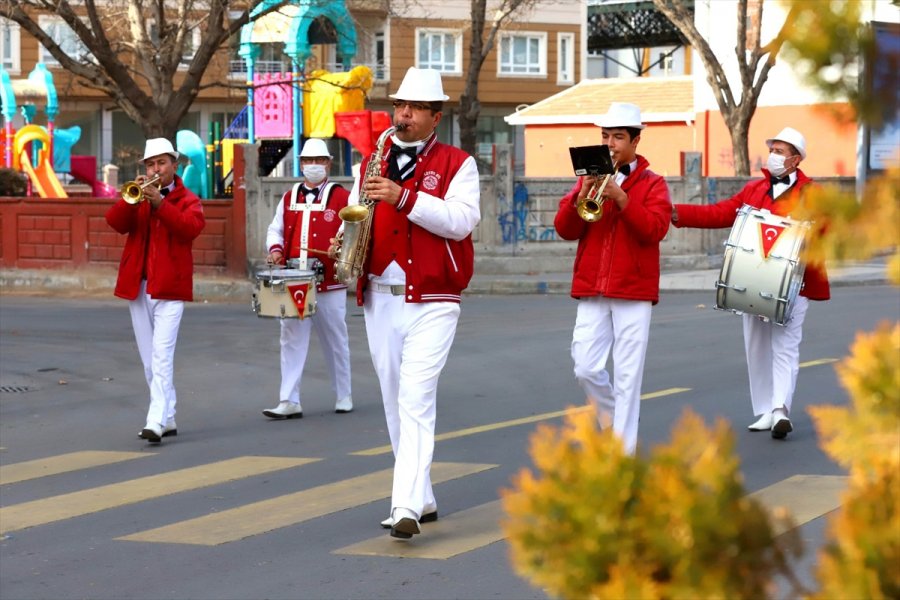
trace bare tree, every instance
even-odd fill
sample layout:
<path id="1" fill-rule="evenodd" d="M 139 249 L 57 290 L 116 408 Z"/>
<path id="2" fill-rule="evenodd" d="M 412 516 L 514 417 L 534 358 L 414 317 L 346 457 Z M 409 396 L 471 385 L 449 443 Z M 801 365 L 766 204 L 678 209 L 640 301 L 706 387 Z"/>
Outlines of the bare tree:
<path id="1" fill-rule="evenodd" d="M 465 77 L 465 88 L 460 98 L 459 113 L 457 119 L 460 130 L 460 147 L 471 155 L 476 155 L 477 132 L 476 127 L 481 108 L 479 97 L 479 79 L 481 70 L 485 60 L 493 48 L 499 31 L 502 27 L 512 21 L 515 16 L 536 4 L 537 0 L 502 0 L 498 3 L 485 0 L 471 0 L 471 35 L 469 47 L 469 59 Z M 489 23 L 487 12 L 489 3 L 495 10 Z"/>
<path id="2" fill-rule="evenodd" d="M 39 41 L 62 67 L 71 73 L 86 87 L 104 93 L 136 123 L 147 137 L 165 136 L 173 140 L 179 123 L 188 111 L 201 89 L 222 83 L 203 81 L 206 71 L 217 52 L 250 20 L 250 13 L 262 0 L 101 0 L 0 0 L 0 15 L 13 21 Z M 86 52 L 72 56 L 39 23 L 40 14 L 57 15 L 72 31 Z M 274 4 L 258 16 L 277 9 L 281 4 Z M 184 66 L 184 56 L 191 51 L 192 55 Z M 239 15 L 235 18 L 228 18 L 233 11 Z"/>
<path id="3" fill-rule="evenodd" d="M 784 41 L 786 32 L 796 13 L 796 8 L 791 9 L 778 35 L 765 45 L 761 45 L 761 27 L 764 1 L 755 2 L 748 8 L 749 0 L 737 0 L 737 33 L 735 50 L 740 78 L 740 89 L 737 94 L 732 89 L 722 65 L 694 24 L 693 14 L 685 0 L 653 0 L 654 6 L 679 29 L 699 55 L 705 67 L 707 81 L 714 94 L 721 113 L 731 135 L 735 175 L 750 176 L 748 140 L 750 122 L 755 112 L 760 94 Z"/>

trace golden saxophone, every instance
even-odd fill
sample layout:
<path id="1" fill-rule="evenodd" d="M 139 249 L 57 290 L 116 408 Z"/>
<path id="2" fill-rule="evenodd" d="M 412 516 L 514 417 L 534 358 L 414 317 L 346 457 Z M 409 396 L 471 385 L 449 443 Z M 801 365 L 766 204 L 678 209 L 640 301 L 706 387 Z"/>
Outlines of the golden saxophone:
<path id="1" fill-rule="evenodd" d="M 360 185 L 359 196 L 359 204 L 349 205 L 339 211 L 339 216 L 343 222 L 343 233 L 340 237 L 335 264 L 335 279 L 347 285 L 352 285 L 362 275 L 370 243 L 375 201 L 369 197 L 366 191 L 366 184 L 371 177 L 381 176 L 383 161 L 384 146 L 388 138 L 396 131 L 406 129 L 405 123 L 387 128 L 378 138 L 375 149 L 370 159 Z"/>

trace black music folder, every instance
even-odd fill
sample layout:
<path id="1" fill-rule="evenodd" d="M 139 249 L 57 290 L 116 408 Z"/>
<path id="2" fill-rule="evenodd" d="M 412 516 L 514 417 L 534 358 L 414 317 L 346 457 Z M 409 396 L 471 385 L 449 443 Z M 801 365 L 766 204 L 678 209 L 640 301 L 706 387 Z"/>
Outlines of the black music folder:
<path id="1" fill-rule="evenodd" d="M 615 171 L 608 145 L 591 145 L 593 146 L 573 147 L 569 148 L 572 163 L 574 170 L 575 176 L 583 176 L 587 175 L 592 176 L 611 174 Z"/>

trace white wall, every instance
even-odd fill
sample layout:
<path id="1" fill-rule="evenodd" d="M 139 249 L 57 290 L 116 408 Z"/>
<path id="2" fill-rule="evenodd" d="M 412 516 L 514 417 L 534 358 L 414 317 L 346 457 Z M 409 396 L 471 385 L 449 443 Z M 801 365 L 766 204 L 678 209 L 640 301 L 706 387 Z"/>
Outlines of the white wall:
<path id="1" fill-rule="evenodd" d="M 392 0 L 390 9 L 404 18 L 422 18 L 456 20 L 471 20 L 471 4 L 469 0 Z M 579 24 L 583 22 L 584 16 L 583 10 L 584 0 L 537 0 L 534 7 L 519 13 L 516 22 L 531 22 L 561 24 Z M 487 19 L 491 18 L 496 8 L 501 3 L 497 0 L 489 0 L 487 8 Z"/>

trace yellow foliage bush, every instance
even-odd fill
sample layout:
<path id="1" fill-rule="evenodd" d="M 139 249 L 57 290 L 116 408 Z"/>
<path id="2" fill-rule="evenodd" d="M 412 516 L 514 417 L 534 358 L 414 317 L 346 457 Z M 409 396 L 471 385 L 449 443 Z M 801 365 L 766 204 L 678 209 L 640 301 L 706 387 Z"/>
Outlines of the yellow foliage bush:
<path id="1" fill-rule="evenodd" d="M 510 542 L 513 565 L 517 572 L 554 595 L 566 598 L 765 598 L 771 591 L 766 587 L 778 573 L 790 576 L 787 558 L 800 554 L 799 538 L 792 531 L 776 539 L 774 525 L 763 506 L 745 494 L 729 425 L 721 419 L 711 431 L 697 415 L 688 411 L 681 419 L 670 444 L 655 448 L 649 458 L 628 455 L 610 430 L 597 432 L 595 412 L 579 411 L 568 416 L 561 430 L 544 425 L 532 436 L 531 453 L 537 473 L 525 469 L 516 477 L 513 488 L 502 491 L 506 516 L 503 525 Z"/>
<path id="2" fill-rule="evenodd" d="M 812 597 L 823 600 L 840 597 L 876 599 L 900 598 L 900 462 L 900 324 L 884 323 L 875 332 L 859 334 L 853 345 L 850 356 L 839 364 L 838 373 L 842 384 L 851 395 L 851 407 L 822 406 L 809 409 L 822 442 L 822 447 L 831 458 L 850 469 L 851 482 L 844 496 L 842 508 L 831 520 L 829 527 L 829 542 L 820 554 L 818 565 L 819 592 Z"/>

